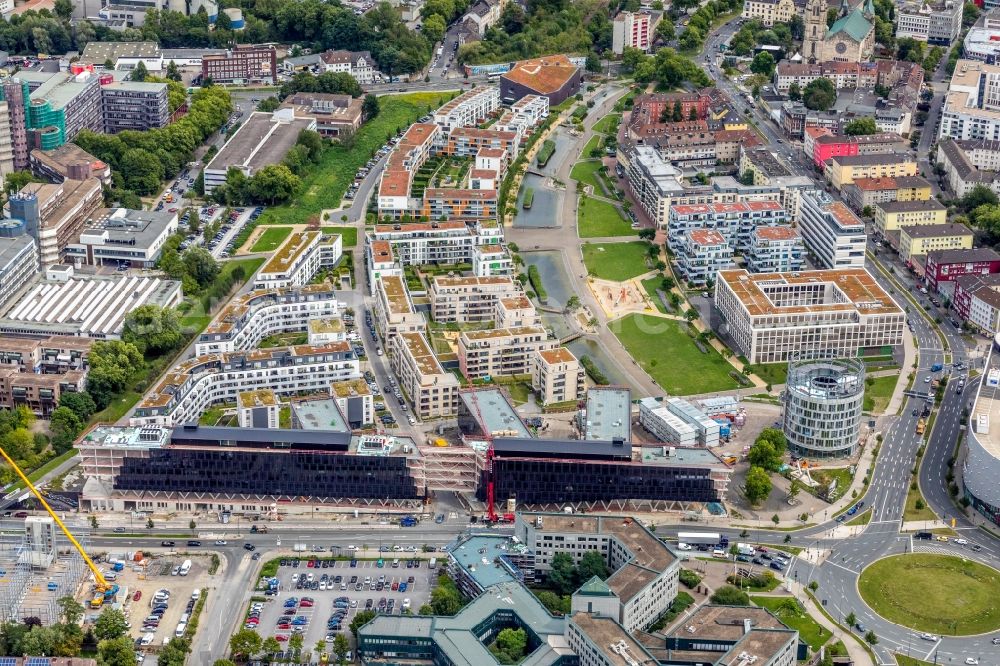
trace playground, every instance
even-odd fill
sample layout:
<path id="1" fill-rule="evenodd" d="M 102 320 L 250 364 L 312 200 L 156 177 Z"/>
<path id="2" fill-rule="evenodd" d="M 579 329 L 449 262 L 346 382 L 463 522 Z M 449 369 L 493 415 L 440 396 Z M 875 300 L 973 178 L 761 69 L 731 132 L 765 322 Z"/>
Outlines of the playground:
<path id="1" fill-rule="evenodd" d="M 593 278 L 589 282 L 589 286 L 608 318 L 615 318 L 630 313 L 656 312 L 657 310 L 640 284 L 633 280 L 618 282 Z"/>

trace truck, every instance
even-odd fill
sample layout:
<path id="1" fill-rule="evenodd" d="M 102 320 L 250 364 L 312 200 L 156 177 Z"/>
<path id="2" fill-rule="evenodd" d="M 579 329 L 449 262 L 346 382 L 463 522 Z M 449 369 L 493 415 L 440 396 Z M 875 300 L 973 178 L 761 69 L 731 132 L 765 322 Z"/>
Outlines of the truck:
<path id="1" fill-rule="evenodd" d="M 256 525 L 252 525 L 250 532 L 256 534 L 268 534 L 269 528 L 265 525 L 260 526 Z"/>
<path id="2" fill-rule="evenodd" d="M 737 543 L 736 546 L 738 555 L 754 556 L 756 552 L 755 548 L 749 544 L 743 543 Z"/>
<path id="3" fill-rule="evenodd" d="M 943 368 L 943 364 L 941 363 L 936 363 L 931 366 L 931 371 L 933 372 L 937 372 L 942 370 Z"/>
<path id="4" fill-rule="evenodd" d="M 306 552 L 308 548 L 307 544 L 303 543 L 297 543 L 293 545 L 293 552 Z"/>
<path id="5" fill-rule="evenodd" d="M 693 546 L 714 547 L 718 546 L 724 548 L 728 547 L 728 538 L 717 533 L 678 532 L 678 542 Z"/>
<path id="6" fill-rule="evenodd" d="M 916 433 L 921 435 L 925 432 L 926 422 L 924 418 L 920 418 L 917 423 L 916 428 Z"/>
<path id="7" fill-rule="evenodd" d="M 192 562 L 189 558 L 182 563 L 180 568 L 179 575 L 184 576 L 188 575 L 192 566 Z"/>

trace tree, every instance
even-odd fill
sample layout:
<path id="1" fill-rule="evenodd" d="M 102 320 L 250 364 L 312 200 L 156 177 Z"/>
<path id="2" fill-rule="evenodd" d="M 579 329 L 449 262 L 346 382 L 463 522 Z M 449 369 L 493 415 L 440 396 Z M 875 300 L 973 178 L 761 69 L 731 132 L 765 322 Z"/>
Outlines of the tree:
<path id="1" fill-rule="evenodd" d="M 144 82 L 149 75 L 148 71 L 143 61 L 140 60 L 133 69 L 129 80 L 136 82 Z"/>
<path id="2" fill-rule="evenodd" d="M 300 633 L 293 633 L 289 639 L 289 647 L 296 653 L 300 652 L 303 646 L 304 642 L 304 636 Z"/>
<path id="3" fill-rule="evenodd" d="M 1000 201 L 995 193 L 990 189 L 983 185 L 976 185 L 961 198 L 961 205 L 964 210 L 971 211 L 983 205 L 997 205 Z"/>
<path id="4" fill-rule="evenodd" d="M 559 594 L 569 594 L 576 588 L 576 571 L 574 566 L 572 557 L 567 553 L 557 553 L 553 558 L 551 564 L 551 569 L 548 575 L 548 582 L 553 589 Z"/>
<path id="5" fill-rule="evenodd" d="M 57 16 L 64 21 L 68 21 L 71 17 L 73 12 L 73 5 L 72 0 L 55 0 L 54 7 L 54 11 Z"/>
<path id="6" fill-rule="evenodd" d="M 236 666 L 235 662 L 229 659 L 221 658 L 223 659 L 218 659 L 213 662 L 213 666 Z"/>
<path id="7" fill-rule="evenodd" d="M 553 592 L 548 590 L 542 590 L 535 593 L 539 601 L 551 614 L 556 615 L 568 613 L 569 609 L 563 601 L 564 597 L 561 597 Z"/>
<path id="8" fill-rule="evenodd" d="M 261 651 L 263 643 L 261 636 L 255 630 L 249 629 L 241 629 L 231 636 L 229 643 L 231 652 L 233 656 L 242 660 L 246 660 L 257 654 Z"/>
<path id="9" fill-rule="evenodd" d="M 505 628 L 500 631 L 496 638 L 491 650 L 501 663 L 511 664 L 515 664 L 521 661 L 525 655 L 527 644 L 527 635 L 524 629 Z"/>
<path id="10" fill-rule="evenodd" d="M 693 308 L 689 308 L 684 314 L 685 318 L 689 321 L 693 321 L 699 317 L 697 310 Z"/>
<path id="11" fill-rule="evenodd" d="M 716 590 L 710 598 L 712 603 L 721 605 L 742 606 L 749 606 L 750 602 L 749 597 L 745 592 L 731 585 L 723 585 Z"/>
<path id="12" fill-rule="evenodd" d="M 789 85 L 788 96 L 790 101 L 800 101 L 802 96 L 801 90 L 799 85 L 796 81 Z"/>
<path id="13" fill-rule="evenodd" d="M 342 634 L 337 634 L 334 639 L 333 644 L 333 650 L 338 666 L 343 666 L 347 661 L 347 655 L 350 650 L 350 646 L 346 637 Z"/>
<path id="14" fill-rule="evenodd" d="M 136 666 L 135 650 L 132 641 L 128 636 L 122 636 L 114 639 L 106 639 L 101 641 L 98 645 L 98 657 L 99 663 L 103 666 Z"/>
<path id="15" fill-rule="evenodd" d="M 826 18 L 827 28 L 831 27 L 836 21 L 839 15 L 839 9 L 831 7 L 827 11 Z"/>
<path id="16" fill-rule="evenodd" d="M 365 96 L 362 107 L 363 116 L 366 120 L 370 120 L 377 116 L 380 109 L 380 105 L 378 97 L 372 93 Z"/>
<path id="17" fill-rule="evenodd" d="M 750 69 L 753 73 L 768 77 L 772 76 L 775 66 L 775 61 L 773 56 L 767 51 L 763 51 L 756 55 L 750 65 Z"/>
<path id="18" fill-rule="evenodd" d="M 176 348 L 183 339 L 178 318 L 175 310 L 151 304 L 146 304 L 131 311 L 125 316 L 121 338 L 124 342 L 132 342 L 139 350 L 154 356 L 158 356 L 171 351 Z"/>
<path id="19" fill-rule="evenodd" d="M 87 381 L 87 389 L 99 409 L 106 406 L 114 394 L 120 393 L 143 366 L 143 357 L 140 351 L 132 344 L 121 341 L 99 341 L 94 343 L 88 356 L 89 370 Z"/>
<path id="20" fill-rule="evenodd" d="M 191 277 L 202 289 L 215 280 L 219 272 L 219 265 L 211 254 L 205 248 L 198 246 L 187 248 L 182 258 L 187 275 Z"/>
<path id="21" fill-rule="evenodd" d="M 852 611 L 847 614 L 844 620 L 848 627 L 852 627 L 856 624 L 857 620 L 856 614 Z"/>
<path id="22" fill-rule="evenodd" d="M 577 576 L 579 581 L 582 582 L 589 580 L 595 576 L 603 580 L 607 578 L 610 574 L 605 557 L 598 551 L 589 551 L 583 555 L 577 568 Z"/>
<path id="23" fill-rule="evenodd" d="M 166 79 L 177 82 L 181 82 L 182 78 L 178 67 L 174 61 L 170 60 L 167 66 L 166 73 Z"/>
<path id="24" fill-rule="evenodd" d="M 254 201 L 267 203 L 271 205 L 289 200 L 302 182 L 285 164 L 273 164 L 262 167 L 250 180 L 250 196 Z"/>
<path id="25" fill-rule="evenodd" d="M 60 608 L 60 616 L 63 622 L 69 624 L 77 624 L 83 616 L 84 612 L 84 607 L 71 596 L 66 596 L 57 600 L 57 604 Z"/>
<path id="26" fill-rule="evenodd" d="M 836 101 L 836 90 L 833 83 L 828 79 L 824 77 L 820 77 L 807 84 L 803 92 L 803 102 L 808 109 L 815 110 L 826 111 L 832 107 Z"/>
<path id="27" fill-rule="evenodd" d="M 679 122 L 683 120 L 683 107 L 681 102 L 682 101 L 678 100 L 674 102 L 671 120 L 674 122 Z"/>
<path id="28" fill-rule="evenodd" d="M 874 645 L 878 643 L 878 638 L 876 634 L 875 634 L 873 630 L 869 630 L 865 635 L 865 639 L 870 645 Z"/>
<path id="29" fill-rule="evenodd" d="M 756 466 L 751 466 L 747 474 L 744 488 L 746 497 L 751 504 L 756 505 L 768 497 L 772 489 L 772 483 L 766 469 Z"/>
<path id="30" fill-rule="evenodd" d="M 422 33 L 431 43 L 435 43 L 441 41 L 447 28 L 445 20 L 439 14 L 435 14 L 423 20 L 422 29 Z"/>
<path id="31" fill-rule="evenodd" d="M 658 37 L 665 41 L 672 41 L 676 36 L 676 29 L 674 23 L 668 19 L 662 19 L 657 25 L 655 33 Z"/>
<path id="32" fill-rule="evenodd" d="M 349 627 L 353 635 L 357 638 L 358 629 L 372 620 L 376 615 L 375 611 L 368 610 L 364 610 L 358 612 L 351 621 Z"/>
<path id="33" fill-rule="evenodd" d="M 9 195 L 20 191 L 26 185 L 33 182 L 40 182 L 28 171 L 14 171 L 6 175 L 4 182 L 4 192 Z"/>
<path id="34" fill-rule="evenodd" d="M 567 299 L 565 306 L 566 310 L 573 311 L 579 308 L 581 304 L 579 297 L 574 295 Z"/>
<path id="35" fill-rule="evenodd" d="M 877 133 L 878 130 L 874 118 L 870 117 L 861 117 L 852 120 L 844 126 L 844 133 L 848 135 L 868 135 Z"/>
<path id="36" fill-rule="evenodd" d="M 106 608 L 100 614 L 94 624 L 94 633 L 97 638 L 101 640 L 113 640 L 123 636 L 127 633 L 128 629 L 125 616 L 121 610 L 110 608 Z"/>
<path id="37" fill-rule="evenodd" d="M 53 434 L 52 444 L 55 450 L 61 453 L 68 450 L 83 428 L 84 422 L 78 417 L 76 413 L 67 407 L 58 407 L 50 416 L 50 428 Z"/>
<path id="38" fill-rule="evenodd" d="M 263 654 L 274 654 L 283 651 L 280 642 L 273 636 L 269 636 L 262 641 L 262 650 Z"/>
<path id="39" fill-rule="evenodd" d="M 68 392 L 62 393 L 59 403 L 59 407 L 65 407 L 73 411 L 82 422 L 87 422 L 96 411 L 96 406 L 92 398 L 88 393 L 81 391 Z"/>

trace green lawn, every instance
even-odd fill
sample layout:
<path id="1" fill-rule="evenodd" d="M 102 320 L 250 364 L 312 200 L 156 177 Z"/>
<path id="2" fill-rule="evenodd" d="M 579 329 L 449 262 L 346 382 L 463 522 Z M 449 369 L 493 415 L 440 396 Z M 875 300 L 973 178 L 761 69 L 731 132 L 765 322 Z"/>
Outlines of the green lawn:
<path id="1" fill-rule="evenodd" d="M 896 654 L 895 657 L 898 666 L 932 666 L 932 662 L 922 660 L 900 654 Z"/>
<path id="2" fill-rule="evenodd" d="M 604 137 L 601 135 L 593 135 L 588 141 L 581 153 L 581 158 L 588 159 L 593 158 L 592 152 L 593 150 L 602 148 Z"/>
<path id="3" fill-rule="evenodd" d="M 994 601 L 1000 594 L 1000 571 L 960 557 L 932 554 L 911 554 L 892 556 L 878 560 L 863 570 L 858 580 L 858 589 L 865 602 L 877 613 L 887 620 L 920 631 L 950 635 L 974 635 L 994 631 L 1000 627 L 1000 607 Z"/>
<path id="4" fill-rule="evenodd" d="M 358 233 L 358 229 L 354 227 L 321 226 L 320 230 L 325 233 L 332 234 L 340 234 L 342 237 L 342 246 L 345 248 L 357 246 Z"/>
<path id="5" fill-rule="evenodd" d="M 613 113 L 603 118 L 594 125 L 594 131 L 606 134 L 611 133 L 616 126 L 620 123 L 622 117 L 621 114 Z"/>
<path id="6" fill-rule="evenodd" d="M 261 252 L 271 252 L 277 249 L 291 233 L 293 227 L 285 226 L 273 226 L 265 229 L 253 246 L 250 251 L 254 253 Z"/>
<path id="7" fill-rule="evenodd" d="M 739 384 L 729 373 L 735 370 L 711 345 L 706 345 L 709 353 L 702 353 L 695 344 L 694 340 L 685 333 L 686 324 L 678 321 L 638 314 L 631 314 L 608 325 L 632 357 L 667 392 L 674 395 L 685 395 L 700 394 L 739 388 Z"/>
<path id="8" fill-rule="evenodd" d="M 938 516 L 927 505 L 918 487 L 917 489 L 908 489 L 903 519 L 905 521 L 932 521 L 937 520 Z M 917 508 L 917 501 L 921 502 L 921 507 Z"/>
<path id="9" fill-rule="evenodd" d="M 883 412 L 887 406 L 899 378 L 898 374 L 883 377 L 870 378 L 871 384 L 866 379 L 866 385 L 863 408 L 866 411 L 875 414 L 879 414 Z"/>
<path id="10" fill-rule="evenodd" d="M 768 364 L 759 364 L 752 366 L 752 371 L 766 383 L 773 385 L 784 384 L 787 379 L 787 363 L 770 363 Z"/>
<path id="11" fill-rule="evenodd" d="M 601 162 L 597 160 L 591 160 L 578 162 L 574 165 L 571 174 L 571 178 L 586 185 L 592 186 L 595 193 L 600 194 L 604 192 L 600 183 L 598 173 L 602 166 Z"/>
<path id="12" fill-rule="evenodd" d="M 664 314 L 668 314 L 671 312 L 662 302 L 657 292 L 662 282 L 662 278 L 657 276 L 643 281 L 641 283 L 657 310 Z"/>
<path id="13" fill-rule="evenodd" d="M 584 196 L 580 200 L 578 215 L 578 232 L 580 237 L 587 238 L 621 236 L 633 236 L 637 233 L 630 228 L 630 223 L 614 205 L 602 200 Z"/>
<path id="14" fill-rule="evenodd" d="M 765 607 L 773 613 L 783 622 L 791 628 L 799 631 L 800 640 L 806 642 L 815 653 L 833 636 L 831 632 L 816 622 L 805 610 L 798 601 L 791 597 L 779 597 L 751 596 L 751 600 L 755 605 Z"/>
<path id="15" fill-rule="evenodd" d="M 860 515 L 853 518 L 845 523 L 846 525 L 853 526 L 860 526 L 867 525 L 871 520 L 873 513 L 871 509 L 865 511 Z"/>
<path id="16" fill-rule="evenodd" d="M 261 224 L 304 224 L 310 222 L 324 210 L 338 207 L 348 186 L 353 180 L 357 172 L 385 142 L 399 130 L 403 130 L 431 108 L 436 108 L 452 97 L 454 93 L 434 92 L 384 96 L 379 99 L 381 106 L 378 116 L 363 125 L 355 135 L 353 144 L 350 149 L 336 144 L 324 151 L 320 163 L 311 168 L 303 178 L 301 188 L 293 200 L 280 206 L 270 208 L 257 220 Z"/>
<path id="17" fill-rule="evenodd" d="M 598 278 L 615 281 L 623 281 L 644 273 L 650 270 L 646 264 L 648 243 L 644 241 L 617 243 L 585 243 L 582 248 L 584 261 L 589 272 L 593 273 Z"/>

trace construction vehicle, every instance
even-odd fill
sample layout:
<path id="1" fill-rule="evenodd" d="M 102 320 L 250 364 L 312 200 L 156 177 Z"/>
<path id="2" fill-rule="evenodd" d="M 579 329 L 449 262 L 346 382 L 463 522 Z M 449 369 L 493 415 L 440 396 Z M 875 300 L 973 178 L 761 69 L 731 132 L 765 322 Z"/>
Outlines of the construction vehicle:
<path id="1" fill-rule="evenodd" d="M 920 435 L 924 434 L 926 423 L 925 419 L 921 418 L 917 421 L 916 430 L 916 434 Z"/>
<path id="2" fill-rule="evenodd" d="M 94 563 L 85 550 L 71 533 L 63 522 L 51 508 L 43 496 L 4 449 L 0 446 L 0 454 L 6 462 L 15 472 L 21 480 L 36 498 L 84 560 L 94 577 L 94 595 L 90 602 L 91 608 L 100 608 L 106 602 L 112 601 L 119 591 L 119 586 L 107 581 L 100 570 Z"/>
<path id="3" fill-rule="evenodd" d="M 267 526 L 263 526 L 253 525 L 250 531 L 255 534 L 265 534 L 269 531 Z"/>

